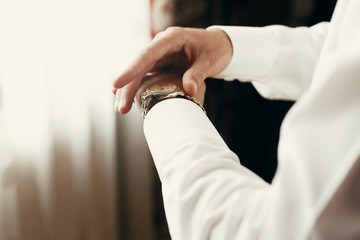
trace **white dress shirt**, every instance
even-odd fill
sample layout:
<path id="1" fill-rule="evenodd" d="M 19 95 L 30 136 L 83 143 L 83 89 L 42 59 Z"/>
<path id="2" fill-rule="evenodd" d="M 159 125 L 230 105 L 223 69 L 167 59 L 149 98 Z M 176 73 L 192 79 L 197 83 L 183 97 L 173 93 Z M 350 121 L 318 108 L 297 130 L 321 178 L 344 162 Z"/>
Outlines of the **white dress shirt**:
<path id="1" fill-rule="evenodd" d="M 172 239 L 191 240 L 212 239 L 216 240 L 249 239 L 283 240 L 297 239 L 360 239 L 360 0 L 339 0 L 330 23 L 322 23 L 309 28 L 289 28 L 282 26 L 272 26 L 260 28 L 214 26 L 224 30 L 230 37 L 234 50 L 233 57 L 228 67 L 217 76 L 230 80 L 251 81 L 263 97 L 277 99 L 297 99 L 296 104 L 291 108 L 282 125 L 278 153 L 278 168 L 273 181 L 270 185 L 239 163 L 236 155 L 231 152 L 209 120 L 198 106 L 188 100 L 174 99 L 160 102 L 151 109 L 144 122 L 144 131 L 162 183 L 165 209 Z"/>

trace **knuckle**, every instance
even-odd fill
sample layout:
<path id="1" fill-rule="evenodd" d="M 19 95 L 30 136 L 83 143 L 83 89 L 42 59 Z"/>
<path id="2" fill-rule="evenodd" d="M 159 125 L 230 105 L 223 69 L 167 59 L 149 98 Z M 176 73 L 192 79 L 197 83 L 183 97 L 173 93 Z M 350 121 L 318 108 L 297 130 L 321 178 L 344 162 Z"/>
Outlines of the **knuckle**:
<path id="1" fill-rule="evenodd" d="M 140 52 L 139 54 L 142 58 L 142 56 L 146 56 L 149 52 L 149 47 L 145 47 L 147 48 L 143 48 Z"/>
<path id="2" fill-rule="evenodd" d="M 153 40 L 156 40 L 162 37 L 163 35 L 164 37 L 165 31 L 160 31 L 162 32 L 158 32 L 155 36 Z"/>
<path id="3" fill-rule="evenodd" d="M 168 36 L 176 36 L 180 34 L 181 34 L 181 33 L 183 29 L 180 27 L 173 26 L 168 28 L 165 31 L 166 34 L 168 34 Z"/>
<path id="4" fill-rule="evenodd" d="M 210 59 L 206 58 L 207 59 L 204 59 L 202 63 L 205 68 L 207 68 L 207 69 L 212 67 L 212 61 Z"/>
<path id="5" fill-rule="evenodd" d="M 146 48 L 142 50 L 141 49 L 140 55 L 140 59 L 143 61 L 148 62 L 152 61 L 153 57 L 153 52 L 151 48 L 148 47 Z"/>
<path id="6" fill-rule="evenodd" d="M 138 73 L 138 69 L 137 68 L 133 66 L 134 67 L 129 68 L 128 71 L 129 75 L 132 76 L 132 77 L 137 75 Z"/>

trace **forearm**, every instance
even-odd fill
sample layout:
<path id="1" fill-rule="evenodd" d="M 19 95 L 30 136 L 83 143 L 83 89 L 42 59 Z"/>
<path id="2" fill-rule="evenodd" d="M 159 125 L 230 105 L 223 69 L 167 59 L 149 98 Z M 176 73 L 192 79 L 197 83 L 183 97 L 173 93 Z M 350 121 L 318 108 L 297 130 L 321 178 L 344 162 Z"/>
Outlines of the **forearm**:
<path id="1" fill-rule="evenodd" d="M 199 107 L 187 100 L 177 99 L 164 101 L 154 106 L 145 120 L 144 126 L 145 134 L 162 182 L 165 208 L 171 234 L 174 239 L 231 239 L 242 236 L 249 236 L 245 239 L 252 239 L 259 229 L 266 210 L 263 206 L 267 190 L 269 185 L 253 173 L 239 164 L 237 156 L 230 151 L 209 120 Z"/>

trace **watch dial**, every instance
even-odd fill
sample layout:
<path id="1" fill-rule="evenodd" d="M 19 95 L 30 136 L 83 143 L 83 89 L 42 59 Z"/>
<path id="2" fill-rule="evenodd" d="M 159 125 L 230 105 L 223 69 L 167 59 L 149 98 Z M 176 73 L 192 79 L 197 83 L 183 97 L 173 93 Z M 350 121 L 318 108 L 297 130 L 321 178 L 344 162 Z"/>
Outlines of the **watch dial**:
<path id="1" fill-rule="evenodd" d="M 177 85 L 170 83 L 166 83 L 168 84 L 158 84 L 150 86 L 148 89 L 149 90 L 154 94 L 159 93 L 166 94 L 171 93 L 180 89 L 179 88 Z"/>

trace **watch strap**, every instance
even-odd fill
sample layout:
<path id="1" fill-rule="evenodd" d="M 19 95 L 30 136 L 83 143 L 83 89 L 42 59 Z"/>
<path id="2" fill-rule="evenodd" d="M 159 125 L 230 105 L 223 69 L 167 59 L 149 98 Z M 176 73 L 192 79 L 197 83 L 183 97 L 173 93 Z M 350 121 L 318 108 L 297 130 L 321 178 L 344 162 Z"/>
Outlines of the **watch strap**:
<path id="1" fill-rule="evenodd" d="M 206 113 L 205 109 L 202 105 L 196 98 L 192 97 L 179 87 L 175 87 L 176 90 L 170 93 L 154 92 L 152 92 L 150 88 L 145 89 L 141 95 L 141 107 L 142 115 L 144 119 L 152 107 L 156 105 L 158 103 L 164 100 L 176 98 L 181 98 L 189 100 L 193 102 L 201 108 L 206 115 Z"/>

